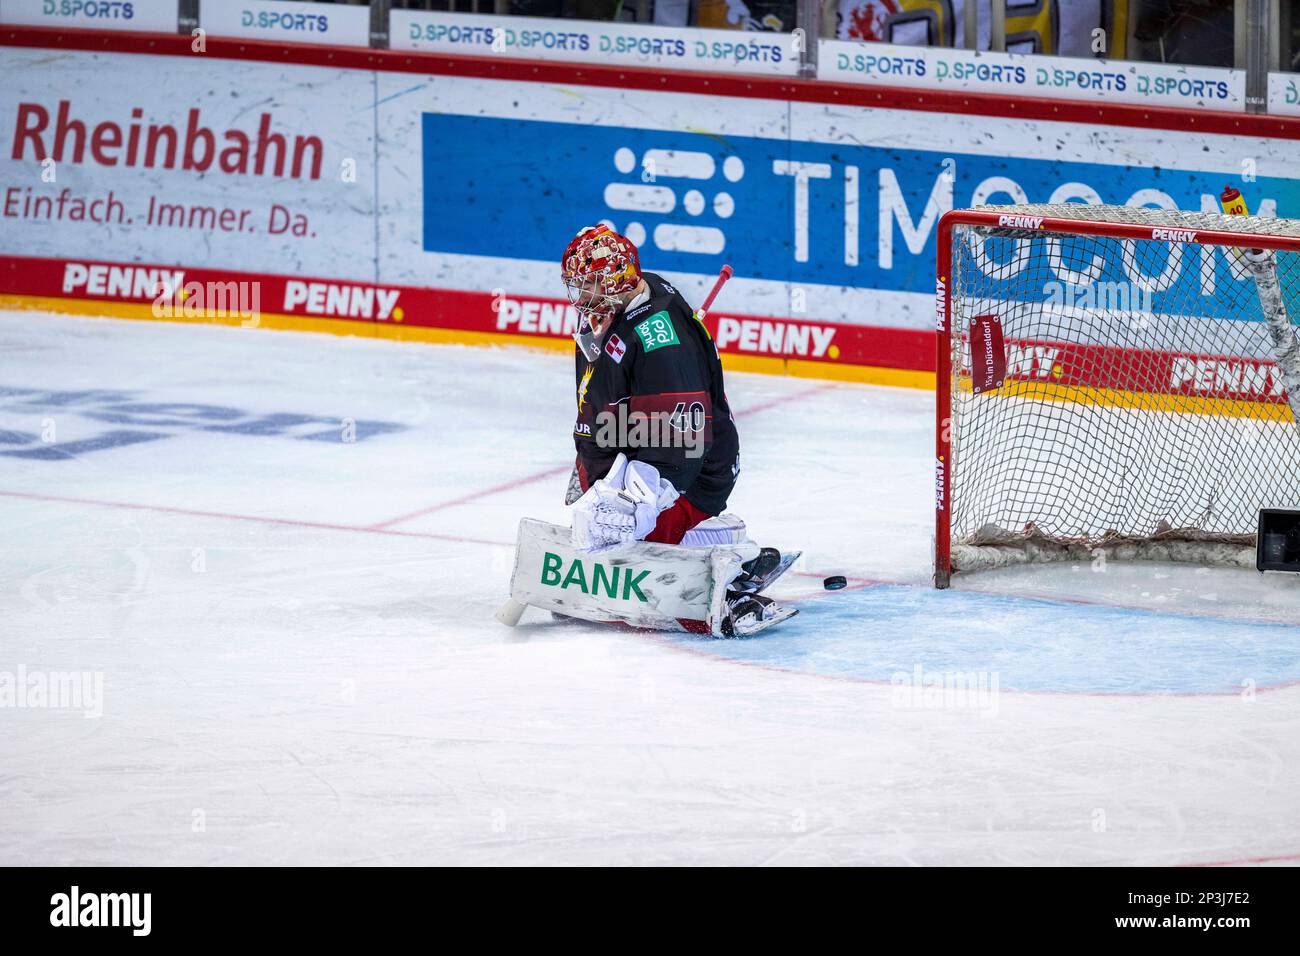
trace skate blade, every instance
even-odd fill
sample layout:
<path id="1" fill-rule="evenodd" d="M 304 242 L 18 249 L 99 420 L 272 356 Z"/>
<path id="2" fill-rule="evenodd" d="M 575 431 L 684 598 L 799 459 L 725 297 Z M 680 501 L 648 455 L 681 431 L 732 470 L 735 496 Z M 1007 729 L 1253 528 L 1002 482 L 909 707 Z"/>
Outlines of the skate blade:
<path id="1" fill-rule="evenodd" d="M 802 551 L 795 551 L 787 554 L 783 554 L 777 566 L 765 576 L 745 582 L 738 582 L 731 589 L 743 593 L 761 593 L 785 573 L 798 559 L 801 555 Z"/>
<path id="2" fill-rule="evenodd" d="M 731 638 L 736 639 L 749 638 L 787 620 L 800 612 L 797 608 L 779 607 L 775 615 L 742 627 L 737 627 Z"/>

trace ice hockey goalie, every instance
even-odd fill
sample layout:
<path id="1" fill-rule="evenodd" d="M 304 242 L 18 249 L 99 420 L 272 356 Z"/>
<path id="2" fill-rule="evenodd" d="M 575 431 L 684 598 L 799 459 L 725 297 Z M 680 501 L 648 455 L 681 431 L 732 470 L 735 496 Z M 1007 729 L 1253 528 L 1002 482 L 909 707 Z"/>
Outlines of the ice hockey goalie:
<path id="1" fill-rule="evenodd" d="M 545 585 L 549 577 L 562 574 L 558 588 L 571 603 L 580 593 L 592 607 L 568 607 L 575 616 L 656 626 L 702 620 L 680 616 L 692 591 L 711 597 L 704 620 L 713 634 L 745 637 L 794 614 L 760 593 L 797 557 L 759 548 L 747 539 L 743 522 L 724 511 L 739 474 L 739 439 L 726 395 L 719 355 L 702 320 L 667 280 L 642 270 L 634 243 L 604 225 L 581 229 L 564 250 L 561 265 L 566 295 L 580 317 L 576 337 L 576 417 L 573 432 L 577 456 L 566 499 L 572 517 L 568 543 L 575 555 L 562 570 L 528 569 L 526 586 Z M 606 560 L 623 569 L 633 558 L 672 569 L 642 578 L 659 584 L 658 610 L 635 606 L 644 588 L 625 596 L 600 569 Z M 662 589 L 669 579 L 682 591 L 670 601 Z M 713 567 L 714 551 L 725 552 L 725 559 Z"/>

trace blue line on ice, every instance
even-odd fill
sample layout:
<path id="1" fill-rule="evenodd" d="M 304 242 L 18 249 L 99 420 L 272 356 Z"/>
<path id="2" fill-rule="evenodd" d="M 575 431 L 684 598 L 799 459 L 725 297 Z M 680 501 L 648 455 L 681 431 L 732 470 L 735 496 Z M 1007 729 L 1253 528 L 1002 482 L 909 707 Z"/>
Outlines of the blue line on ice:
<path id="1" fill-rule="evenodd" d="M 957 591 L 940 592 L 920 587 L 879 585 L 800 603 L 801 615 L 772 631 L 747 640 L 709 640 L 683 635 L 676 639 L 696 650 L 746 663 L 808 671 L 822 675 L 886 682 L 899 673 L 913 681 L 917 665 L 926 676 L 946 672 L 997 674 L 1000 689 L 1047 692 L 1142 694 L 1239 694 L 1247 680 L 1259 689 L 1300 680 L 1300 627 Z"/>

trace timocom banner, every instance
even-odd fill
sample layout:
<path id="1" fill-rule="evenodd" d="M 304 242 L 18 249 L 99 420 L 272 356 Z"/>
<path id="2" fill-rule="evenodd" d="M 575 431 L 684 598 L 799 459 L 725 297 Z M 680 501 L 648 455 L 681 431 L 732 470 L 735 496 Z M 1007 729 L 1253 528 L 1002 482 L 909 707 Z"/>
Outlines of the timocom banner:
<path id="1" fill-rule="evenodd" d="M 932 365 L 923 342 L 932 341 L 936 228 L 947 209 L 989 203 L 1068 201 L 1214 210 L 1225 183 L 1238 185 L 1255 213 L 1300 216 L 1294 141 L 966 115 L 582 85 L 247 62 L 218 70 L 207 55 L 160 56 L 60 51 L 58 70 L 48 68 L 48 50 L 0 47 L 0 255 L 61 261 L 130 262 L 412 290 L 510 303 L 474 327 L 518 335 L 551 335 L 560 294 L 557 256 L 579 227 L 604 219 L 637 241 L 644 268 L 664 274 L 698 304 L 724 263 L 737 271 L 719 301 L 718 341 L 722 348 L 792 358 L 919 369 Z M 1176 307 L 1207 315 L 1200 248 L 1175 242 L 1135 285 L 1165 287 Z M 979 262 L 1016 262 L 1017 247 L 994 244 Z M 853 351 L 847 328 L 862 328 L 871 347 Z M 459 329 L 452 311 L 430 311 L 428 320 Z M 13 291 L 17 273 L 9 271 L 0 292 Z"/>
<path id="2" fill-rule="evenodd" d="M 1225 182 L 1239 183 L 1253 210 L 1263 215 L 1300 216 L 1300 169 L 1290 161 L 1294 142 L 1045 122 L 736 99 L 720 111 L 715 98 L 639 91 L 633 105 L 622 89 L 587 88 L 578 102 L 568 89 L 538 85 L 520 102 L 501 97 L 495 81 L 433 82 L 412 91 L 407 77 L 381 77 L 380 109 L 418 110 L 421 126 L 402 139 L 383 137 L 381 167 L 423 185 L 422 222 L 401 221 L 406 245 L 420 248 L 424 256 L 392 260 L 380 249 L 382 274 L 408 283 L 427 278 L 543 294 L 556 287 L 556 255 L 583 221 L 607 220 L 638 243 L 645 267 L 670 274 L 688 294 L 701 295 L 723 264 L 733 265 L 738 278 L 725 289 L 724 307 L 759 314 L 914 329 L 932 329 L 937 224 L 943 211 L 989 203 L 1084 202 L 1216 211 Z M 1107 277 L 1161 290 L 1156 305 L 1206 315 L 1215 286 L 1201 280 L 1202 251 L 1176 242 L 1168 257 L 1143 259 L 1145 273 Z M 997 273 L 1028 249 L 995 242 L 980 262 Z M 1026 294 L 1050 295 L 1049 282 L 1071 279 L 1070 260 Z M 1214 272 L 1230 280 L 1223 252 L 1215 252 Z"/>

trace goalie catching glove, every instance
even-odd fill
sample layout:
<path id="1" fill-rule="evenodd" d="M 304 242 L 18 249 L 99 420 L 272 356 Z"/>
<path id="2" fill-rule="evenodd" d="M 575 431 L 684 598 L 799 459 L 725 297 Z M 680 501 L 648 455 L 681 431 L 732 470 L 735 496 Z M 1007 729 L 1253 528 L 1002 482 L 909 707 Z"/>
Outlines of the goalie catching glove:
<path id="1" fill-rule="evenodd" d="M 655 529 L 660 513 L 674 504 L 680 495 L 672 484 L 662 478 L 655 466 L 639 461 L 630 461 L 620 452 L 606 477 L 596 481 L 574 504 L 571 523 L 572 543 L 576 550 L 597 552 L 643 539 Z"/>

